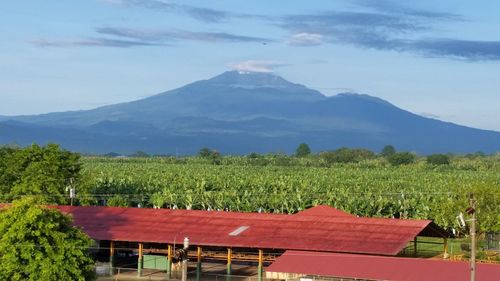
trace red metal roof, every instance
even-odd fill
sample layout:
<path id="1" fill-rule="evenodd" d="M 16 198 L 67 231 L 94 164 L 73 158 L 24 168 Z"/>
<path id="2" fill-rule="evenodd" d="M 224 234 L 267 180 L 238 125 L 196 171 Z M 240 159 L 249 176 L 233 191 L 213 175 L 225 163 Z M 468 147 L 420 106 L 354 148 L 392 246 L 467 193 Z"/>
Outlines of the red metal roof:
<path id="1" fill-rule="evenodd" d="M 302 211 L 294 215 L 299 216 L 320 216 L 339 217 L 354 217 L 356 216 L 349 213 L 343 211 L 326 205 L 319 205 Z"/>
<path id="2" fill-rule="evenodd" d="M 353 278 L 375 280 L 408 281 L 441 281 L 445 280 L 462 281 L 470 281 L 470 272 L 469 263 L 465 262 L 423 259 L 373 256 L 351 254 L 310 252 L 298 251 L 287 251 L 265 270 L 269 272 L 294 273 L 301 274 L 325 276 L 343 278 Z M 500 265 L 494 264 L 487 264 L 477 263 L 477 281 L 496 281 L 500 280 Z"/>
<path id="3" fill-rule="evenodd" d="M 361 218 L 349 216 L 307 215 L 292 215 L 186 210 L 105 207 L 89 206 L 85 207 L 55 206 L 60 210 L 73 216 L 75 225 L 79 226 L 92 238 L 102 240 L 167 243 L 177 243 L 185 237 L 189 237 L 193 245 L 274 249 L 362 253 L 386 255 L 396 255 L 417 235 L 433 223 L 428 220 L 409 220 L 374 218 Z M 243 226 L 249 227 L 235 235 L 230 235 Z"/>

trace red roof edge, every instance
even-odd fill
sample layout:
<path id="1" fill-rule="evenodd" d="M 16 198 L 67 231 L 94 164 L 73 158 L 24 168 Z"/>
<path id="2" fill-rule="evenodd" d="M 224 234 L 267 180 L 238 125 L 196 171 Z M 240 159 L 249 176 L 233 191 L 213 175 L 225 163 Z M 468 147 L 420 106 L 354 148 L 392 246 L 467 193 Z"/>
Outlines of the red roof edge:
<path id="1" fill-rule="evenodd" d="M 346 212 L 333 207 L 331 207 L 327 205 L 318 205 L 316 206 L 315 206 L 299 212 L 294 215 L 297 216 L 320 216 L 339 217 L 357 217 L 354 215 Z"/>
<path id="2" fill-rule="evenodd" d="M 324 276 L 342 278 L 350 278 L 374 280 L 411 281 L 440 281 L 444 280 L 463 281 L 469 281 L 470 273 L 469 263 L 467 262 L 417 258 L 385 257 L 369 255 L 349 254 L 302 251 L 291 251 L 287 251 L 266 269 L 267 272 L 301 274 L 305 275 Z M 477 263 L 477 270 L 476 275 L 477 281 L 496 281 L 500 280 L 500 264 L 493 264 Z"/>

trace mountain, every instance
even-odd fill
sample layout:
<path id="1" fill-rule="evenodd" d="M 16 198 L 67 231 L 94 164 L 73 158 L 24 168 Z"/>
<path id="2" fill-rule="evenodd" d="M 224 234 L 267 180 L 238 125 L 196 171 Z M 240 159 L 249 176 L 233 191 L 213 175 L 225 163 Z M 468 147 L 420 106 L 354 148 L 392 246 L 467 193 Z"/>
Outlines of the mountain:
<path id="1" fill-rule="evenodd" d="M 151 153 L 194 154 L 202 147 L 216 148 L 224 153 L 244 154 L 242 153 L 279 151 L 292 152 L 300 142 L 306 142 L 316 151 L 334 149 L 342 146 L 367 148 L 378 151 L 386 144 L 391 144 L 402 150 L 409 150 L 424 154 L 438 152 L 494 152 L 500 150 L 500 132 L 475 129 L 420 116 L 401 109 L 384 100 L 372 96 L 349 93 L 328 97 L 315 90 L 288 81 L 274 74 L 230 71 L 207 80 L 203 80 L 140 100 L 101 107 L 91 110 L 63 112 L 29 116 L 0 117 L 0 143 L 15 143 L 22 144 L 56 142 L 69 149 L 89 153 L 105 153 L 111 151 L 126 153 L 141 150 Z"/>

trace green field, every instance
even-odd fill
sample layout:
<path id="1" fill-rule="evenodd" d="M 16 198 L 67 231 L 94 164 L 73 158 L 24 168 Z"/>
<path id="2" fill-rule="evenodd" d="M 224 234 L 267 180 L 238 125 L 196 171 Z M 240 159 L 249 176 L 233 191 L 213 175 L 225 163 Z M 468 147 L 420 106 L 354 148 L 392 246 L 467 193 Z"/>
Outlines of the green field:
<path id="1" fill-rule="evenodd" d="M 441 226 L 462 231 L 458 228 L 455 217 L 468 206 L 468 193 L 473 192 L 477 199 L 479 231 L 500 230 L 500 157 L 496 156 L 469 158 L 465 157 L 454 157 L 450 165 L 429 165 L 422 159 L 411 165 L 391 166 L 382 158 L 364 160 L 357 163 L 340 163 L 328 164 L 315 157 L 298 158 L 281 155 L 255 157 L 221 157 L 215 160 L 196 157 L 182 158 L 167 157 L 149 158 L 107 158 L 89 157 L 83 158 L 83 176 L 77 193 L 81 204 L 105 204 L 115 206 L 134 206 L 171 208 L 212 209 L 252 212 L 260 210 L 267 212 L 293 213 L 318 204 L 326 204 L 360 216 L 393 217 L 433 219 Z"/>

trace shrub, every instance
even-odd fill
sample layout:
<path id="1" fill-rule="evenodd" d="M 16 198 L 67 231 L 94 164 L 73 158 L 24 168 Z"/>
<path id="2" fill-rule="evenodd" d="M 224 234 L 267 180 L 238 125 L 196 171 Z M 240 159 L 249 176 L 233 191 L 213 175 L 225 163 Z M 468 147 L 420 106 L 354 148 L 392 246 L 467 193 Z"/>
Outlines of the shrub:
<path id="1" fill-rule="evenodd" d="M 446 165 L 450 164 L 450 158 L 448 155 L 444 154 L 434 154 L 427 156 L 426 161 L 428 164 L 437 165 Z"/>
<path id="2" fill-rule="evenodd" d="M 397 152 L 387 158 L 387 159 L 391 165 L 392 164 L 393 166 L 404 165 L 410 164 L 415 162 L 416 158 L 416 155 L 412 153 L 408 152 Z"/>

